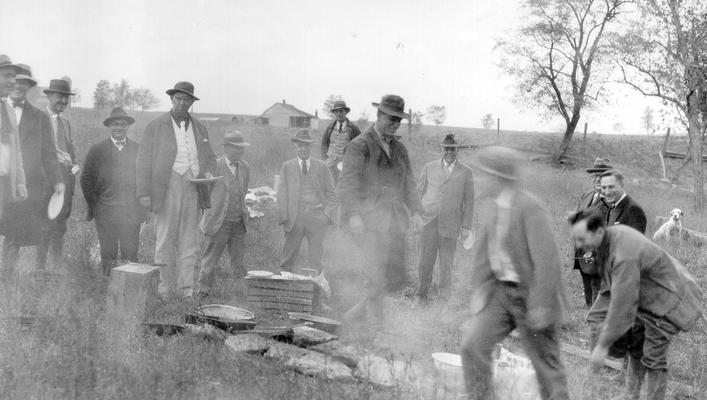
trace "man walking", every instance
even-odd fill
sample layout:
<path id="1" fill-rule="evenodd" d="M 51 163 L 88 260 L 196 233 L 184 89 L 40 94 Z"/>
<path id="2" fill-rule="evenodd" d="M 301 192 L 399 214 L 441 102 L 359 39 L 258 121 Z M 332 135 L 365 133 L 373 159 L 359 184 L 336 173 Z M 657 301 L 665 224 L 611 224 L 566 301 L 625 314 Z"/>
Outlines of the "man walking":
<path id="1" fill-rule="evenodd" d="M 248 163 L 242 160 L 245 149 L 248 145 L 240 131 L 230 131 L 225 134 L 223 143 L 224 155 L 217 160 L 216 167 L 216 175 L 225 177 L 216 182 L 211 193 L 211 207 L 205 211 L 200 223 L 200 228 L 206 237 L 206 243 L 201 262 L 201 267 L 198 280 L 199 286 L 199 297 L 208 297 L 211 293 L 214 283 L 215 267 L 223 252 L 227 247 L 230 259 L 231 271 L 238 278 L 246 277 L 247 271 L 244 265 L 245 241 L 249 215 L 245 203 L 245 196 L 247 192 L 250 177 Z"/>
<path id="2" fill-rule="evenodd" d="M 105 276 L 110 275 L 110 270 L 117 266 L 118 260 L 138 261 L 140 224 L 145 220 L 146 210 L 138 203 L 136 195 L 136 161 L 139 147 L 137 143 L 127 138 L 128 129 L 135 121 L 120 107 L 115 107 L 103 122 L 110 132 L 110 137 L 104 141 L 94 144 L 89 150 L 80 179 L 81 187 L 88 206 L 87 215 L 89 221 L 94 218 L 100 246 L 102 272 Z"/>
<path id="3" fill-rule="evenodd" d="M 334 121 L 328 125 L 324 132 L 321 143 L 321 159 L 325 161 L 332 177 L 334 186 L 338 183 L 339 176 L 341 171 L 344 149 L 347 144 L 356 137 L 360 135 L 360 129 L 347 118 L 350 109 L 343 100 L 336 100 L 330 110 L 335 116 Z"/>
<path id="4" fill-rule="evenodd" d="M 424 224 L 420 238 L 420 259 L 418 267 L 419 285 L 416 294 L 418 301 L 424 304 L 427 300 L 427 295 L 432 279 L 433 266 L 438 257 L 440 274 L 439 291 L 441 297 L 448 297 L 451 289 L 451 271 L 454 264 L 454 256 L 458 237 L 467 238 L 470 232 L 473 213 L 474 191 L 472 172 L 470 168 L 457 159 L 457 153 L 460 146 L 452 133 L 446 135 L 441 144 L 443 152 L 442 158 L 434 160 L 423 167 L 420 176 L 418 186 L 424 211 L 422 218 Z"/>
<path id="5" fill-rule="evenodd" d="M 191 181 L 196 178 L 211 178 L 216 168 L 216 158 L 211 147 L 206 128 L 189 114 L 189 110 L 194 101 L 199 100 L 194 94 L 194 84 L 182 81 L 166 92 L 171 98 L 172 110 L 151 122 L 145 129 L 137 157 L 137 195 L 140 202 L 145 208 L 155 213 L 155 264 L 161 265 L 160 276 L 160 292 L 165 293 L 171 289 L 178 289 L 184 297 L 192 297 L 197 253 L 199 249 L 197 236 L 200 208 L 208 208 L 208 204 L 200 204 L 200 199 L 208 198 L 208 193 L 199 194 L 198 190 L 204 190 L 206 185 L 198 185 Z"/>
<path id="6" fill-rule="evenodd" d="M 52 79 L 48 88 L 44 90 L 49 102 L 47 113 L 50 118 L 55 149 L 60 166 L 63 181 L 65 186 L 63 204 L 58 216 L 44 227 L 41 240 L 38 248 L 37 263 L 39 269 L 45 269 L 48 260 L 53 269 L 57 267 L 62 257 L 64 241 L 67 225 L 67 221 L 71 213 L 76 180 L 75 175 L 80 171 L 76 158 L 75 149 L 72 138 L 72 130 L 69 121 L 62 115 L 69 103 L 69 97 L 74 95 L 71 90 L 71 81 L 64 79 Z"/>
<path id="7" fill-rule="evenodd" d="M 396 95 L 384 95 L 380 103 L 371 103 L 378 108 L 376 122 L 347 145 L 343 161 L 343 170 L 336 190 L 343 215 L 348 218 L 350 229 L 357 239 L 367 259 L 368 268 L 366 280 L 366 289 L 358 303 L 346 313 L 346 318 L 351 319 L 365 315 L 370 317 L 382 314 L 382 299 L 385 294 L 400 289 L 405 282 L 406 236 L 411 216 L 414 231 L 422 225 L 422 209 L 406 147 L 394 136 L 403 118 L 410 118 L 404 111 L 405 105 L 403 98 Z"/>
<path id="8" fill-rule="evenodd" d="M 587 208 L 595 210 L 599 213 L 606 219 L 608 215 L 610 207 L 605 201 L 601 189 L 601 174 L 612 169 L 611 162 L 607 159 L 597 158 L 592 166 L 586 170 L 593 182 L 593 189 L 583 194 L 580 199 L 577 206 L 576 211 Z M 575 249 L 574 256 L 574 269 L 579 270 L 582 280 L 586 305 L 589 309 L 598 295 L 600 277 L 596 270 L 596 266 L 595 261 L 591 254 L 586 254 L 580 249 Z"/>
<path id="9" fill-rule="evenodd" d="M 16 77 L 14 89 L 10 93 L 10 99 L 17 120 L 28 196 L 25 201 L 7 204 L 1 223 L 1 231 L 5 236 L 3 252 L 3 264 L 7 270 L 14 271 L 21 247 L 39 245 L 43 226 L 47 225 L 46 195 L 52 191 L 62 193 L 65 188 L 54 144 L 52 126 L 47 114 L 28 102 L 26 98 L 27 91 L 36 85 L 37 81 L 32 77 L 31 67 L 18 63 L 21 71 Z"/>
<path id="10" fill-rule="evenodd" d="M 472 289 L 471 310 L 472 316 L 462 342 L 462 365 L 469 399 L 485 400 L 494 398 L 492 380 L 492 348 L 516 328 L 519 332 L 525 349 L 535 369 L 542 399 L 568 399 L 566 376 L 560 357 L 558 334 L 564 296 L 564 289 L 561 279 L 561 260 L 548 213 L 535 198 L 518 189 L 520 156 L 513 150 L 495 145 L 481 150 L 477 160 L 473 165 L 481 196 L 487 200 L 482 206 L 481 236 L 474 242 L 471 281 Z"/>
<path id="11" fill-rule="evenodd" d="M 9 57 L 3 54 L 0 58 L 0 217 L 2 217 L 5 206 L 9 203 L 25 200 L 27 196 L 27 191 L 16 118 L 13 110 L 6 98 L 14 88 L 16 75 L 20 70 L 17 65 L 13 64 Z"/>
<path id="12" fill-rule="evenodd" d="M 576 245 L 586 251 L 595 251 L 601 277 L 601 292 L 586 317 L 598 335 L 591 357 L 592 367 L 596 370 L 603 366 L 608 355 L 628 358 L 623 396 L 623 400 L 639 400 L 642 386 L 646 388 L 647 400 L 664 400 L 667 386 L 667 353 L 670 342 L 677 333 L 693 328 L 702 314 L 702 294 L 695 280 L 681 263 L 635 229 L 621 225 L 605 227 L 601 215 L 589 210 L 581 210 L 568 218 Z"/>
<path id="13" fill-rule="evenodd" d="M 600 177 L 600 182 L 604 199 L 609 206 L 609 211 L 606 217 L 606 226 L 611 226 L 621 224 L 629 226 L 644 234 L 646 230 L 647 221 L 645 213 L 641 206 L 632 199 L 626 192 L 624 188 L 624 176 L 620 171 L 612 169 L 602 173 Z"/>
<path id="14" fill-rule="evenodd" d="M 324 162 L 311 157 L 311 148 L 315 140 L 311 138 L 309 130 L 305 129 L 299 129 L 291 140 L 297 148 L 297 157 L 284 163 L 281 170 L 280 181 L 277 191 L 278 196 L 279 220 L 285 230 L 285 242 L 281 269 L 291 271 L 300 248 L 303 238 L 307 237 L 308 251 L 308 266 L 322 270 L 321 259 L 323 252 L 323 243 L 326 230 L 331 222 L 335 204 L 335 193 L 330 174 Z"/>

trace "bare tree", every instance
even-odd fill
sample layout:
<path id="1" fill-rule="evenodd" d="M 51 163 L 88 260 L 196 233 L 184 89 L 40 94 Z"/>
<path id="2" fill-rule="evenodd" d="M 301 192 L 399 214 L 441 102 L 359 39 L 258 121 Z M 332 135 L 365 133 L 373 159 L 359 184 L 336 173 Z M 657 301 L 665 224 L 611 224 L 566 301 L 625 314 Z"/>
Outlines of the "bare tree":
<path id="1" fill-rule="evenodd" d="M 331 94 L 324 102 L 323 107 L 323 111 L 325 114 L 329 119 L 333 119 L 334 117 L 333 113 L 329 110 L 333 107 L 335 101 L 339 100 L 343 100 L 341 95 L 337 95 Z"/>
<path id="2" fill-rule="evenodd" d="M 119 83 L 113 85 L 111 90 L 112 94 L 112 102 L 111 100 L 113 106 L 118 106 L 132 109 L 133 107 L 132 91 L 129 83 L 126 79 L 122 79 Z"/>
<path id="3" fill-rule="evenodd" d="M 430 105 L 427 110 L 427 118 L 434 123 L 437 127 L 445 123 L 446 117 L 446 107 L 438 105 Z"/>
<path id="4" fill-rule="evenodd" d="M 696 211 L 701 212 L 705 209 L 703 155 L 705 132 L 707 125 L 707 4 L 702 0 L 646 0 L 640 3 L 636 17 L 631 20 L 625 32 L 617 36 L 615 42 L 620 54 L 616 60 L 621 70 L 623 82 L 644 95 L 661 99 L 665 105 L 671 105 L 676 110 L 687 129 L 689 139 L 685 163 L 690 163 L 693 174 L 693 205 Z"/>
<path id="5" fill-rule="evenodd" d="M 110 83 L 106 80 L 100 80 L 97 84 L 93 94 L 93 103 L 95 109 L 102 110 L 111 103 L 111 90 Z"/>
<path id="6" fill-rule="evenodd" d="M 481 121 L 483 128 L 488 130 L 493 128 L 494 121 L 493 114 L 489 113 L 485 114 Z"/>
<path id="7" fill-rule="evenodd" d="M 507 39 L 499 39 L 496 46 L 503 54 L 501 65 L 502 69 L 517 80 L 518 99 L 527 105 L 546 109 L 549 114 L 559 114 L 565 122 L 565 132 L 562 140 L 552 156 L 553 163 L 558 165 L 566 153 L 584 108 L 590 106 L 601 98 L 609 72 L 595 71 L 608 50 L 604 45 L 606 32 L 628 0 L 525 0 L 524 4 L 529 11 L 528 22 L 523 25 Z"/>
<path id="8" fill-rule="evenodd" d="M 135 89 L 132 93 L 132 99 L 135 106 L 140 108 L 140 110 L 145 111 L 155 108 L 159 105 L 159 101 L 157 97 L 147 88 L 142 87 L 142 88 Z"/>
<path id="9" fill-rule="evenodd" d="M 642 125 L 646 131 L 646 135 L 650 135 L 650 134 L 654 128 L 654 117 L 652 108 L 650 106 L 646 106 L 644 110 L 642 118 L 641 117 Z"/>
<path id="10" fill-rule="evenodd" d="M 418 111 L 414 111 L 411 115 L 410 121 L 411 127 L 411 131 L 416 132 L 420 130 L 423 125 L 423 121 L 424 115 L 422 112 Z"/>

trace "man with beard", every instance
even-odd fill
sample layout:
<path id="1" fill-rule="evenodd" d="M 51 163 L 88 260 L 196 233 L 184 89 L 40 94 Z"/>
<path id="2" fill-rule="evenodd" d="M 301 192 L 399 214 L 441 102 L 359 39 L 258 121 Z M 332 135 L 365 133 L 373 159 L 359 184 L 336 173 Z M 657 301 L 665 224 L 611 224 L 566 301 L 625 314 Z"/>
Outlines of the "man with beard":
<path id="1" fill-rule="evenodd" d="M 8 271 L 14 271 L 21 247 L 38 245 L 41 237 L 41 228 L 47 224 L 46 194 L 52 191 L 63 194 L 65 188 L 54 144 L 52 126 L 47 114 L 28 102 L 26 98 L 27 91 L 37 84 L 28 65 L 17 64 L 22 70 L 16 77 L 14 89 L 9 95 L 17 119 L 28 195 L 27 199 L 22 202 L 7 204 L 0 228 L 5 236 L 3 252 L 3 264 Z"/>
<path id="2" fill-rule="evenodd" d="M 128 130 L 135 120 L 120 107 L 115 107 L 103 123 L 110 131 L 110 136 L 107 140 L 94 144 L 88 152 L 80 180 L 81 187 L 87 203 L 87 216 L 89 221 L 94 218 L 100 246 L 102 272 L 105 276 L 110 275 L 110 270 L 117 265 L 118 260 L 138 261 L 138 254 L 140 225 L 145 217 L 145 209 L 138 203 L 136 195 L 136 162 L 139 145 L 126 137 Z"/>
<path id="3" fill-rule="evenodd" d="M 172 109 L 149 124 L 144 131 L 137 158 L 137 196 L 143 207 L 155 213 L 155 229 L 156 237 L 154 263 L 160 265 L 160 293 L 175 289 L 188 298 L 192 298 L 197 255 L 200 209 L 210 208 L 208 186 L 192 182 L 198 178 L 211 178 L 216 168 L 216 159 L 211 146 L 206 128 L 197 120 L 191 117 L 189 109 L 198 98 L 194 94 L 194 84 L 182 80 L 166 92 L 170 97 Z"/>
<path id="4" fill-rule="evenodd" d="M 50 103 L 46 111 L 50 119 L 55 149 L 60 166 L 60 170 L 65 187 L 63 203 L 61 210 L 54 220 L 49 221 L 44 228 L 38 250 L 37 260 L 38 268 L 44 269 L 48 261 L 51 267 L 56 268 L 61 260 L 68 219 L 71 213 L 76 179 L 75 175 L 80 171 L 76 160 L 75 149 L 72 139 L 72 130 L 68 119 L 61 115 L 65 110 L 69 102 L 69 96 L 75 95 L 71 91 L 71 82 L 66 79 L 52 79 L 48 88 L 44 90 Z"/>
<path id="5" fill-rule="evenodd" d="M 14 87 L 16 75 L 20 70 L 10 59 L 7 55 L 0 55 L 0 216 L 1 218 L 6 204 L 24 200 L 27 196 L 27 192 L 16 118 L 11 106 L 6 98 Z"/>

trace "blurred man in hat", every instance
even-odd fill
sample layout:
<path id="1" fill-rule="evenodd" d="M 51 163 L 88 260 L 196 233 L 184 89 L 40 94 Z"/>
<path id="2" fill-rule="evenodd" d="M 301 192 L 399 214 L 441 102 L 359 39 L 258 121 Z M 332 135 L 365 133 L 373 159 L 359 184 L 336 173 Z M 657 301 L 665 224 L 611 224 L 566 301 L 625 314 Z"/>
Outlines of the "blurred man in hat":
<path id="1" fill-rule="evenodd" d="M 52 128 L 54 144 L 62 175 L 65 186 L 63 204 L 58 216 L 45 225 L 38 249 L 37 263 L 40 269 L 44 269 L 48 261 L 55 269 L 58 265 L 62 256 L 66 223 L 71 213 L 76 180 L 75 175 L 79 172 L 79 168 L 72 139 L 72 130 L 69 121 L 62 115 L 69 103 L 69 97 L 74 95 L 71 90 L 71 82 L 66 79 L 52 79 L 48 88 L 44 90 L 49 102 L 46 112 L 49 116 Z"/>
<path id="2" fill-rule="evenodd" d="M 611 160 L 604 158 L 596 158 L 592 167 L 585 169 L 593 183 L 592 190 L 585 192 L 580 198 L 576 210 L 589 209 L 595 210 L 606 218 L 609 211 L 609 206 L 604 200 L 601 188 L 600 177 L 602 173 L 612 169 Z M 597 297 L 599 288 L 600 278 L 596 270 L 596 266 L 595 261 L 591 253 L 583 253 L 581 249 L 575 249 L 574 256 L 574 269 L 579 270 L 582 280 L 584 291 L 585 303 L 588 309 Z"/>
<path id="3" fill-rule="evenodd" d="M 332 221 L 336 196 L 330 174 L 324 162 L 311 157 L 311 150 L 314 140 L 307 129 L 299 129 L 291 139 L 297 150 L 297 157 L 284 163 L 281 170 L 279 185 L 277 189 L 277 202 L 279 210 L 279 221 L 283 226 L 285 234 L 284 254 L 281 269 L 291 271 L 300 248 L 303 238 L 307 237 L 308 251 L 308 266 L 321 269 L 321 259 L 323 252 L 323 241 L 328 226 Z"/>
<path id="4" fill-rule="evenodd" d="M 481 150 L 473 166 L 481 199 L 485 200 L 480 207 L 482 219 L 480 234 L 473 247 L 471 286 L 472 299 L 470 309 L 472 316 L 463 338 L 461 351 L 464 377 L 469 398 L 483 400 L 494 398 L 491 355 L 494 346 L 515 329 L 519 331 L 525 350 L 535 369 L 542 399 L 568 399 L 566 376 L 560 357 L 558 332 L 564 298 L 564 288 L 561 278 L 561 259 L 548 213 L 537 199 L 519 189 L 517 183 L 520 177 L 520 155 L 513 150 L 498 146 L 492 146 Z"/>
<path id="5" fill-rule="evenodd" d="M 341 164 L 343 159 L 344 148 L 348 142 L 360 135 L 360 129 L 347 118 L 350 109 L 343 100 L 338 100 L 334 102 L 333 106 L 330 110 L 335 117 L 334 121 L 325 129 L 321 144 L 321 159 L 325 161 L 330 171 L 335 187 L 339 177 Z"/>
<path id="6" fill-rule="evenodd" d="M 5 236 L 3 252 L 3 266 L 14 271 L 21 247 L 38 245 L 41 239 L 42 227 L 48 225 L 46 195 L 52 192 L 63 193 L 65 188 L 55 146 L 51 122 L 48 115 L 27 101 L 26 93 L 38 83 L 33 77 L 30 66 L 19 64 L 21 71 L 16 77 L 15 86 L 9 95 L 18 125 L 28 196 L 26 201 L 8 204 L 0 225 L 0 230 Z"/>
<path id="7" fill-rule="evenodd" d="M 470 233 L 473 212 L 474 190 L 472 172 L 470 168 L 457 159 L 457 153 L 460 147 L 454 135 L 451 133 L 446 135 L 441 144 L 443 152 L 442 157 L 423 166 L 418 184 L 423 210 L 422 218 L 423 224 L 420 239 L 420 258 L 418 266 L 419 285 L 416 292 L 418 301 L 424 304 L 427 300 L 428 291 L 432 280 L 432 274 L 435 261 L 439 257 L 439 293 L 441 297 L 448 297 L 451 289 L 451 272 L 454 262 L 454 255 L 458 238 L 466 239 Z"/>
<path id="8" fill-rule="evenodd" d="M 140 225 L 146 218 L 146 209 L 138 203 L 136 195 L 136 163 L 139 145 L 127 137 L 128 129 L 136 121 L 120 107 L 115 107 L 103 122 L 109 131 L 109 138 L 93 145 L 87 154 L 80 180 L 81 187 L 87 204 L 87 215 L 88 221 L 94 218 L 100 246 L 102 271 L 106 276 L 110 274 L 110 270 L 117 265 L 118 260 L 138 262 L 138 256 Z"/>
<path id="9" fill-rule="evenodd" d="M 208 184 L 196 184 L 190 180 L 197 178 L 211 178 L 216 168 L 216 159 L 211 146 L 206 128 L 189 114 L 189 110 L 194 101 L 199 100 L 194 94 L 194 84 L 182 81 L 165 92 L 170 96 L 172 107 L 170 111 L 150 123 L 144 131 L 137 159 L 137 193 L 140 203 L 155 214 L 156 243 L 155 248 L 155 264 L 162 265 L 160 291 L 164 293 L 171 289 L 177 289 L 186 297 L 192 297 L 198 247 L 198 228 L 200 209 L 208 208 Z"/>
<path id="10" fill-rule="evenodd" d="M 358 303 L 347 312 L 346 318 L 352 320 L 361 315 L 378 316 L 382 314 L 382 299 L 385 294 L 400 289 L 405 282 L 406 232 L 410 224 L 410 215 L 413 215 L 413 229 L 422 226 L 422 208 L 407 150 L 403 144 L 394 136 L 403 118 L 410 118 L 405 112 L 404 100 L 398 95 L 384 95 L 380 103 L 371 103 L 378 108 L 376 122 L 363 133 L 348 144 L 344 156 L 342 173 L 336 190 L 343 214 L 348 219 L 350 229 L 361 245 L 368 263 L 367 289 Z"/>
<path id="11" fill-rule="evenodd" d="M 601 292 L 587 315 L 587 320 L 593 327 L 593 332 L 598 332 L 591 358 L 592 367 L 596 370 L 603 366 L 607 355 L 628 358 L 622 400 L 638 400 L 644 385 L 647 400 L 661 400 L 665 398 L 667 383 L 667 358 L 668 348 L 674 336 L 680 332 L 692 329 L 703 314 L 702 293 L 696 281 L 681 263 L 635 229 L 621 224 L 605 227 L 603 216 L 594 210 L 585 209 L 571 215 L 568 220 L 576 246 L 587 252 L 595 252 L 601 281 Z"/>
<path id="12" fill-rule="evenodd" d="M 11 105 L 7 102 L 7 97 L 14 88 L 16 75 L 20 72 L 20 68 L 12 62 L 8 56 L 3 54 L 0 58 L 0 216 L 1 218 L 6 204 L 23 200 L 27 198 L 27 191 L 23 166 L 16 116 Z"/>
<path id="13" fill-rule="evenodd" d="M 647 222 L 645 213 L 641 206 L 630 196 L 626 192 L 624 185 L 624 175 L 618 170 L 611 169 L 600 174 L 600 183 L 602 190 L 603 198 L 609 206 L 609 210 L 606 216 L 606 226 L 611 226 L 621 224 L 629 226 L 644 234 L 646 230 Z"/>
<path id="14" fill-rule="evenodd" d="M 242 160 L 245 150 L 250 145 L 245 141 L 241 132 L 235 130 L 226 132 L 223 143 L 224 155 L 216 160 L 216 174 L 225 178 L 215 183 L 211 193 L 211 207 L 205 211 L 200 223 L 200 228 L 207 238 L 201 262 L 201 267 L 198 280 L 199 297 L 205 297 L 210 294 L 214 283 L 215 267 L 226 247 L 230 258 L 231 272 L 238 278 L 244 278 L 247 273 L 244 263 L 245 243 L 248 220 L 249 216 L 245 202 L 250 177 L 248 163 Z"/>

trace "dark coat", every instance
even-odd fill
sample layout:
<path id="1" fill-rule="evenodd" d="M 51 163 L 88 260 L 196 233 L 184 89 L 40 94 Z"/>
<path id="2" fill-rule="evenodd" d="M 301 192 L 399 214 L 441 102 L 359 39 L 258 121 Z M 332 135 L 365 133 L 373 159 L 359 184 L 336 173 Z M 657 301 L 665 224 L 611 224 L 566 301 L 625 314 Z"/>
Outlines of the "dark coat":
<path id="1" fill-rule="evenodd" d="M 281 176 L 277 192 L 277 202 L 279 210 L 279 222 L 284 225 L 285 232 L 290 232 L 294 225 L 298 215 L 299 206 L 300 178 L 300 172 L 299 159 L 295 158 L 284 163 L 281 170 Z M 313 177 L 312 182 L 318 198 L 322 205 L 322 211 L 331 219 L 334 214 L 336 206 L 336 197 L 330 173 L 324 162 L 310 157 L 310 175 Z"/>
<path id="2" fill-rule="evenodd" d="M 84 167 L 80 179 L 80 183 L 87 206 L 87 220 L 93 219 L 98 206 L 105 194 L 112 194 L 117 191 L 119 183 L 116 178 L 115 154 L 119 152 L 115 146 L 109 138 L 92 146 L 87 154 Z M 128 193 L 126 197 L 132 199 L 131 204 L 126 204 L 132 212 L 130 216 L 134 217 L 132 221 L 143 221 L 146 216 L 146 210 L 137 202 L 135 179 L 132 179 L 127 188 Z M 135 163 L 140 146 L 132 140 L 128 140 L 122 151 L 131 161 L 131 171 L 127 171 L 131 177 L 135 177 Z"/>
<path id="3" fill-rule="evenodd" d="M 395 138 L 390 141 L 390 158 L 385 152 L 373 124 L 365 133 L 352 140 L 345 148 L 342 172 L 337 187 L 337 195 L 345 215 L 360 214 L 367 229 L 386 233 L 392 228 L 403 232 L 407 230 L 411 213 L 423 213 L 420 200 L 406 147 Z"/>
<path id="4" fill-rule="evenodd" d="M 583 194 L 580 199 L 577 206 L 576 211 L 588 208 L 598 212 L 602 215 L 605 221 L 607 217 L 609 209 L 609 205 L 601 198 L 590 205 L 594 195 L 596 192 L 593 190 Z M 580 249 L 575 249 L 574 256 L 574 269 L 580 269 L 587 274 L 596 274 L 596 266 L 594 262 L 586 263 L 582 258 L 584 252 Z"/>
<path id="5" fill-rule="evenodd" d="M 228 161 L 225 155 L 217 159 L 217 175 L 225 177 L 216 182 L 213 187 L 210 194 L 210 201 L 211 207 L 205 211 L 200 222 L 200 228 L 205 235 L 213 236 L 219 231 L 225 219 L 228 208 L 229 201 L 231 201 L 231 178 L 232 174 L 228 166 Z M 247 230 L 249 223 L 249 215 L 245 200 L 245 196 L 247 192 L 250 178 L 249 164 L 241 159 L 238 163 L 238 178 L 240 182 L 240 193 L 242 204 L 242 219 Z"/>
<path id="6" fill-rule="evenodd" d="M 641 206 L 637 203 L 628 195 L 627 195 L 617 203 L 614 207 L 610 209 L 607 218 L 607 227 L 620 224 L 630 226 L 644 234 L 645 234 L 647 223 L 647 218 Z"/>
<path id="7" fill-rule="evenodd" d="M 46 220 L 46 196 L 52 191 L 55 184 L 62 181 L 62 176 L 53 139 L 53 133 L 51 123 L 47 114 L 25 100 L 21 119 L 18 126 L 28 197 L 25 201 L 7 204 L 5 210 L 2 222 L 0 224 L 2 233 L 11 239 L 17 245 L 24 246 L 37 244 L 41 234 L 41 226 Z"/>
<path id="8" fill-rule="evenodd" d="M 65 166 L 61 166 L 60 168 L 65 185 L 64 200 L 62 208 L 56 219 L 59 220 L 64 220 L 69 218 L 73 207 L 73 199 L 76 183 L 76 177 L 71 172 L 71 167 Z M 71 125 L 68 119 L 61 115 L 59 115 L 63 125 L 65 134 L 65 146 L 73 164 L 78 165 L 75 148 L 73 142 Z M 46 115 L 52 118 L 48 111 L 45 111 Z M 48 205 L 50 193 L 46 200 Z"/>
<path id="9" fill-rule="evenodd" d="M 163 204 L 177 152 L 177 145 L 170 111 L 150 122 L 146 128 L 142 137 L 137 159 L 137 197 L 150 197 L 152 211 L 158 212 Z M 216 170 L 216 158 L 211 146 L 206 128 L 197 120 L 190 117 L 190 122 L 194 133 L 201 178 L 207 172 L 214 174 Z M 199 185 L 199 189 L 208 185 Z M 204 198 L 201 192 L 199 198 Z"/>
<path id="10" fill-rule="evenodd" d="M 337 121 L 335 120 L 330 123 L 325 130 L 321 143 L 321 159 L 326 161 L 330 142 L 331 134 Z M 347 118 L 345 123 L 349 130 L 349 142 L 355 138 L 361 134 L 360 129 Z"/>

